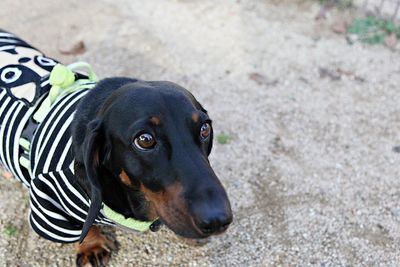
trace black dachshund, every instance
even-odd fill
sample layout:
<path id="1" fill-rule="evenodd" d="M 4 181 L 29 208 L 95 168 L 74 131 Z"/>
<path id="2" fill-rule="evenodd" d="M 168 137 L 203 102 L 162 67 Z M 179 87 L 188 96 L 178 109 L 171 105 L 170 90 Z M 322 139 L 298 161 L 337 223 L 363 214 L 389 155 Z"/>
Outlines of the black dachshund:
<path id="1" fill-rule="evenodd" d="M 77 242 L 77 265 L 90 263 L 94 265 L 106 264 L 112 251 L 117 249 L 115 237 L 107 233 L 102 225 L 116 225 L 141 231 L 149 229 L 156 231 L 162 223 L 180 236 L 191 238 L 203 238 L 224 232 L 232 221 L 232 213 L 226 192 L 209 164 L 208 157 L 212 147 L 213 133 L 211 120 L 202 106 L 187 90 L 171 82 L 159 81 L 144 81 L 128 78 L 109 78 L 98 82 L 87 64 L 78 64 L 66 67 L 49 58 L 12 34 L 0 30 L 0 158 L 3 165 L 29 189 L 31 202 L 30 223 L 33 229 L 47 239 L 58 242 Z M 86 66 L 87 74 L 75 70 Z"/>

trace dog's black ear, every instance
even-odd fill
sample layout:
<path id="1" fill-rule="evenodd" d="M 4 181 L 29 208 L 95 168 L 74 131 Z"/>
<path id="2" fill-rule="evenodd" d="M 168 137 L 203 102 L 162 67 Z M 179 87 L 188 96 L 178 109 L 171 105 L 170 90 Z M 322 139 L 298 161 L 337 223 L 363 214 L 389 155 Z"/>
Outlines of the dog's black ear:
<path id="1" fill-rule="evenodd" d="M 100 157 L 99 153 L 103 142 L 104 136 L 102 132 L 102 122 L 97 119 L 92 121 L 88 125 L 86 136 L 82 146 L 83 152 L 83 159 L 85 168 L 86 176 L 90 186 L 90 205 L 88 213 L 85 221 L 83 226 L 79 242 L 82 243 L 82 242 L 88 233 L 90 228 L 93 224 L 101 208 L 102 202 L 102 198 L 101 187 L 98 175 L 99 171 L 98 171 L 100 163 Z"/>
<path id="2" fill-rule="evenodd" d="M 105 139 L 101 146 L 103 146 L 100 152 L 99 157 L 101 164 L 112 169 L 112 166 L 110 166 L 110 162 L 112 149 L 112 146 L 108 138 L 103 138 Z"/>

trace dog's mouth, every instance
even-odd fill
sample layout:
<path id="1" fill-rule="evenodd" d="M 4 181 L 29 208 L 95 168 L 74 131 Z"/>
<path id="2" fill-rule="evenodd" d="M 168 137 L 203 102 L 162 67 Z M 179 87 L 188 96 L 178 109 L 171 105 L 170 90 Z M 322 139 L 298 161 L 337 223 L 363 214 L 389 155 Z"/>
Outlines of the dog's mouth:
<path id="1" fill-rule="evenodd" d="M 178 218 L 177 219 L 173 219 L 170 221 L 163 220 L 161 219 L 156 221 L 160 221 L 159 226 L 160 229 L 162 225 L 164 225 L 174 232 L 177 235 L 184 238 L 195 239 L 202 239 L 211 236 L 211 234 L 206 234 L 202 232 L 200 228 L 196 226 L 196 225 L 193 221 L 193 219 L 185 222 L 182 222 L 182 220 Z M 158 227 L 158 222 L 157 225 Z"/>
<path id="2" fill-rule="evenodd" d="M 163 191 L 155 192 L 147 189 L 142 185 L 140 190 L 148 202 L 148 212 L 149 218 L 158 218 L 153 224 L 154 231 L 158 230 L 162 223 L 176 234 L 185 238 L 200 239 L 206 238 L 212 235 L 217 235 L 225 232 L 232 221 L 232 215 L 229 202 L 221 193 L 221 197 L 208 200 L 206 197 L 202 198 L 198 198 L 196 202 L 190 201 L 190 204 L 185 196 L 183 188 L 179 183 L 166 187 Z"/>
<path id="3" fill-rule="evenodd" d="M 159 231 L 162 227 L 164 225 L 175 233 L 179 236 L 186 238 L 197 239 L 206 238 L 210 236 L 210 234 L 204 234 L 199 227 L 196 226 L 194 219 L 187 215 L 187 212 L 168 206 L 154 205 L 154 203 L 150 203 L 150 207 L 155 210 L 148 212 L 152 214 L 156 214 L 157 219 L 149 226 L 150 231 L 155 232 Z M 176 216 L 170 216 L 174 214 Z"/>
<path id="4" fill-rule="evenodd" d="M 163 223 L 176 234 L 181 237 L 192 239 L 203 239 L 207 238 L 211 236 L 218 235 L 223 233 L 227 230 L 228 226 L 227 226 L 222 229 L 218 231 L 209 232 L 205 232 L 198 227 L 194 222 L 192 218 L 191 223 L 181 227 L 175 227 L 175 226 L 174 222 L 170 223 Z"/>
<path id="5" fill-rule="evenodd" d="M 158 219 L 154 221 L 150 227 L 150 231 L 156 232 L 164 225 L 171 230 L 177 235 L 184 238 L 195 239 L 204 239 L 209 237 L 213 235 L 218 235 L 224 233 L 227 229 L 230 223 L 230 222 L 216 230 L 212 230 L 203 228 L 203 229 L 197 224 L 193 216 L 189 215 L 186 210 L 180 210 L 176 208 L 169 206 L 164 207 L 160 207 L 156 208 L 158 216 Z"/>

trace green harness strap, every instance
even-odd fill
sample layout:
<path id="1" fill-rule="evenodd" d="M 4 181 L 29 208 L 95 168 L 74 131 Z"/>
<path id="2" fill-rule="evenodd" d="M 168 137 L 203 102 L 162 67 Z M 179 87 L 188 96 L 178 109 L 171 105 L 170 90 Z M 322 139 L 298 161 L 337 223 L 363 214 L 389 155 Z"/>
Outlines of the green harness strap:
<path id="1" fill-rule="evenodd" d="M 61 97 L 71 93 L 85 89 L 89 89 L 93 88 L 98 80 L 97 77 L 92 68 L 87 62 L 78 62 L 67 66 L 60 64 L 55 65 L 50 74 L 49 81 L 50 85 L 52 86 L 47 97 L 43 101 L 38 110 L 33 114 L 33 119 L 39 123 L 42 122 L 49 112 L 53 104 Z M 122 226 L 141 232 L 148 231 L 153 221 L 141 221 L 131 218 L 127 218 L 111 209 L 103 203 L 103 211 L 107 218 Z M 30 154 L 30 143 L 28 139 L 20 138 L 19 143 L 26 153 Z M 88 79 L 83 79 L 75 80 L 75 70 L 85 70 L 88 75 Z M 19 160 L 20 164 L 28 170 L 30 174 L 32 174 L 29 160 L 21 156 Z"/>
<path id="2" fill-rule="evenodd" d="M 75 92 L 81 90 L 86 89 L 93 88 L 98 79 L 90 65 L 84 62 L 78 62 L 67 66 L 57 64 L 52 70 L 50 74 L 49 81 L 50 85 L 52 85 L 48 96 L 42 103 L 40 107 L 36 112 L 33 117 L 35 121 L 41 123 L 50 110 L 53 103 L 59 98 L 67 94 Z M 87 70 L 88 74 L 88 79 L 80 79 L 75 82 L 75 76 L 74 71 L 79 69 L 83 69 Z"/>
<path id="3" fill-rule="evenodd" d="M 38 110 L 34 113 L 33 118 L 38 123 L 42 122 L 57 99 L 67 94 L 81 90 L 93 88 L 98 79 L 91 66 L 85 62 L 77 62 L 67 66 L 60 64 L 55 65 L 50 74 L 49 81 L 50 85 L 52 86 L 47 97 L 42 102 Z M 30 155 L 30 141 L 21 137 L 19 143 L 27 155 Z M 19 163 L 28 170 L 31 176 L 32 172 L 29 159 L 22 156 L 20 156 Z M 78 69 L 87 71 L 88 79 L 80 79 L 75 81 L 75 75 L 73 71 L 80 70 Z"/>

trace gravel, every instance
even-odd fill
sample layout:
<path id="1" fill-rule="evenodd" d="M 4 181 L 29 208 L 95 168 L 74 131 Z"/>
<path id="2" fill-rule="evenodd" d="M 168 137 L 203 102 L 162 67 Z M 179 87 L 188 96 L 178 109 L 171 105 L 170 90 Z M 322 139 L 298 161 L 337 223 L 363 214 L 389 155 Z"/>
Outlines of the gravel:
<path id="1" fill-rule="evenodd" d="M 331 10 L 326 20 L 314 21 L 319 8 L 316 2 L 266 1 L 157 0 L 152 1 L 124 0 L 79 1 L 43 0 L 33 3 L 27 0 L 1 0 L 0 5 L 0 26 L 19 35 L 49 55 L 66 63 L 82 60 L 90 62 L 100 77 L 118 76 L 133 76 L 145 79 L 174 81 L 191 90 L 213 117 L 216 134 L 227 134 L 231 139 L 225 144 L 216 143 L 211 158 L 212 164 L 229 193 L 234 213 L 234 222 L 226 234 L 212 238 L 207 243 L 194 245 L 173 235 L 167 228 L 158 233 L 135 234 L 117 231 L 121 247 L 119 254 L 111 261 L 111 266 L 396 266 L 400 260 L 400 170 L 399 166 L 400 122 L 399 90 L 400 66 L 399 50 L 392 51 L 382 46 L 348 45 L 344 36 L 331 33 L 330 24 L 343 15 Z M 52 243 L 39 237 L 30 229 L 27 218 L 29 208 L 26 190 L 19 183 L 0 179 L 0 266 L 70 266 L 74 264 L 73 246 Z M 81 41 L 85 43 L 86 53 L 78 55 L 66 55 L 59 52 Z M 16 233 L 8 234 L 10 225 L 17 229 Z"/>

